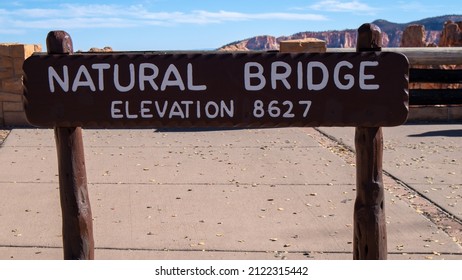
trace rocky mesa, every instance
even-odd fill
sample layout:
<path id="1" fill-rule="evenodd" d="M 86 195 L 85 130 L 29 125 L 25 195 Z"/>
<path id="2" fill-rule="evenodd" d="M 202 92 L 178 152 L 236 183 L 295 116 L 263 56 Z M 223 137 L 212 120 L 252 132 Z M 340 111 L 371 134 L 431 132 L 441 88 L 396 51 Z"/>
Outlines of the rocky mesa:
<path id="1" fill-rule="evenodd" d="M 401 47 L 403 39 L 406 43 L 409 39 L 404 37 L 403 33 L 408 26 L 423 26 L 423 46 L 462 46 L 462 41 L 460 33 L 462 19 L 462 15 L 450 15 L 428 18 L 417 21 L 402 24 L 394 23 L 384 20 L 378 20 L 371 22 L 380 27 L 383 32 L 383 47 Z M 222 51 L 256 51 L 275 50 L 279 49 L 279 41 L 295 39 L 315 38 L 325 40 L 328 48 L 354 48 L 356 45 L 356 30 L 350 29 L 338 31 L 309 32 L 311 31 L 301 32 L 287 36 L 275 37 L 270 35 L 258 36 L 235 42 L 226 45 L 218 49 Z"/>

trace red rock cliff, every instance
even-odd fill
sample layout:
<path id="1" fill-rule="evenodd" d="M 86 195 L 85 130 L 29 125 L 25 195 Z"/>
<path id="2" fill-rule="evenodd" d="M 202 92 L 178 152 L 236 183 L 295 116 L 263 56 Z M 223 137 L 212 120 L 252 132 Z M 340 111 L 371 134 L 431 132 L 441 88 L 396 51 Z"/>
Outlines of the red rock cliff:
<path id="1" fill-rule="evenodd" d="M 445 23 L 442 33 L 439 45 L 441 47 L 462 47 L 462 22 L 455 22 L 449 21 Z"/>
<path id="2" fill-rule="evenodd" d="M 239 51 L 260 50 L 275 50 L 279 48 L 279 44 L 276 37 L 270 36 L 257 36 L 251 38 L 236 42 L 230 44 L 222 47 L 218 50 L 223 51 Z"/>
<path id="3" fill-rule="evenodd" d="M 302 32 L 287 36 L 282 36 L 277 38 L 272 36 L 258 36 L 247 39 L 229 44 L 220 48 L 219 51 L 236 51 L 259 50 L 278 50 L 280 41 L 300 39 L 313 38 L 324 40 L 326 43 L 328 48 L 354 48 L 356 45 L 357 35 L 356 30 L 345 30 L 343 31 L 310 32 Z M 383 45 L 387 46 L 389 41 L 388 36 L 385 32 L 383 38 Z"/>
<path id="4" fill-rule="evenodd" d="M 400 47 L 427 47 L 428 43 L 426 41 L 426 34 L 425 29 L 423 25 L 409 25 L 404 30 L 402 35 Z"/>
<path id="5" fill-rule="evenodd" d="M 385 20 L 377 20 L 373 22 L 383 30 L 383 47 L 398 47 L 402 46 L 402 38 L 404 36 L 404 29 L 410 25 L 418 25 L 425 26 L 426 31 L 424 31 L 425 39 L 424 45 L 429 46 L 462 46 L 456 43 L 461 41 L 462 15 L 447 15 L 428 18 L 403 24 L 390 22 Z M 271 50 L 278 49 L 280 41 L 294 39 L 316 38 L 326 41 L 328 48 L 354 48 L 356 40 L 356 30 L 347 29 L 340 31 L 308 32 L 302 32 L 287 36 L 276 38 L 272 36 L 260 36 L 232 43 L 220 48 L 220 50 Z M 444 27 L 445 34 L 442 35 L 441 29 Z M 422 42 L 419 37 L 417 42 Z M 404 44 L 408 44 L 406 38 Z M 442 42 L 439 45 L 440 37 Z M 411 46 L 416 44 L 410 43 Z"/>

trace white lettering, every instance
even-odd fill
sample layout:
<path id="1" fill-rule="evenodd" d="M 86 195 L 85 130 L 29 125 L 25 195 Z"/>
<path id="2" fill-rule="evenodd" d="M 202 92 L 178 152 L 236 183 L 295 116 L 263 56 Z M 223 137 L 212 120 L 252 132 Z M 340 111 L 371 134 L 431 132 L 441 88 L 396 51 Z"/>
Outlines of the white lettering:
<path id="1" fill-rule="evenodd" d="M 123 118 L 123 115 L 121 114 L 121 110 L 115 107 L 117 105 L 123 104 L 123 102 L 121 101 L 112 101 L 111 106 L 111 117 L 114 119 L 118 119 Z"/>
<path id="2" fill-rule="evenodd" d="M 232 99 L 230 102 L 230 106 L 228 107 L 225 102 L 226 101 L 221 101 L 220 104 L 220 115 L 221 117 L 225 117 L 225 112 L 227 113 L 228 117 L 233 117 L 234 115 L 234 102 Z"/>
<path id="3" fill-rule="evenodd" d="M 303 88 L 303 66 L 302 62 L 298 62 L 297 65 L 297 85 L 300 90 Z"/>
<path id="4" fill-rule="evenodd" d="M 379 85 L 377 84 L 366 84 L 365 81 L 367 80 L 371 80 L 375 78 L 375 75 L 369 75 L 365 74 L 365 68 L 368 67 L 373 67 L 378 66 L 378 61 L 363 61 L 360 63 L 359 80 L 359 84 L 361 89 L 364 90 L 375 90 L 379 89 Z"/>
<path id="5" fill-rule="evenodd" d="M 130 63 L 129 66 L 130 81 L 128 85 L 126 86 L 124 86 L 120 85 L 120 76 L 119 65 L 117 64 L 114 65 L 114 84 L 116 88 L 119 92 L 127 92 L 133 89 L 135 84 L 135 68 L 133 63 Z"/>
<path id="6" fill-rule="evenodd" d="M 145 82 L 149 82 L 149 83 L 153 89 L 157 91 L 158 87 L 154 80 L 158 75 L 159 71 L 158 67 L 154 64 L 150 63 L 141 63 L 139 67 L 139 85 L 140 91 L 144 91 L 145 89 Z M 152 74 L 151 75 L 147 75 L 146 73 L 146 69 L 148 69 L 152 70 Z"/>
<path id="7" fill-rule="evenodd" d="M 346 85 L 341 83 L 340 78 L 339 80 L 340 72 L 340 68 L 342 67 L 346 67 L 353 70 L 353 66 L 350 62 L 346 61 L 341 61 L 335 66 L 334 71 L 334 82 L 337 87 L 342 90 L 348 90 L 352 88 L 354 84 L 354 79 L 353 75 L 349 74 L 344 75 L 344 79 L 348 81 Z"/>
<path id="8" fill-rule="evenodd" d="M 211 119 L 216 118 L 218 116 L 219 112 L 219 108 L 218 104 L 212 101 L 208 101 L 205 107 L 205 112 L 207 117 Z M 210 107 L 212 107 L 214 108 L 214 112 L 212 114 L 210 111 Z"/>
<path id="9" fill-rule="evenodd" d="M 79 87 L 89 87 L 91 91 L 95 92 L 96 90 L 95 86 L 88 70 L 84 65 L 81 65 L 77 73 L 72 86 L 72 92 L 76 92 Z M 82 76 L 84 76 L 85 80 L 81 80 Z"/>
<path id="10" fill-rule="evenodd" d="M 155 101 L 155 106 L 160 118 L 163 118 L 165 115 L 167 110 L 168 102 L 169 101 L 165 101 L 163 105 L 162 110 L 160 109 L 158 101 Z"/>
<path id="11" fill-rule="evenodd" d="M 88 65 L 77 65 L 71 70 L 65 64 L 62 69 L 52 66 L 48 66 L 48 85 L 51 93 L 59 92 L 97 92 L 145 92 L 164 91 L 168 90 L 172 92 L 184 91 L 195 92 L 207 90 L 207 85 L 194 79 L 194 67 L 193 63 L 182 64 L 183 69 L 169 63 L 165 70 L 152 63 L 129 63 L 125 64 L 95 63 Z M 352 62 L 343 60 L 327 65 L 321 61 L 307 61 L 298 61 L 294 64 L 283 61 L 275 61 L 271 63 L 270 69 L 266 70 L 263 65 L 257 62 L 245 62 L 244 67 L 244 88 L 248 91 L 275 90 L 289 90 L 293 89 L 311 91 L 323 91 L 327 88 L 347 91 L 356 88 L 366 91 L 378 90 L 380 86 L 376 80 L 376 73 L 379 61 L 370 61 Z M 234 111 L 234 103 L 222 103 L 216 100 L 202 105 L 195 101 L 164 101 L 160 103 L 153 100 L 152 103 L 147 102 L 142 104 L 142 109 L 135 114 L 124 112 L 119 103 L 114 103 L 112 111 L 116 117 L 122 115 L 132 118 L 148 118 L 155 113 L 154 106 L 158 108 L 159 114 L 174 117 L 188 118 L 194 115 L 200 118 L 203 113 L 212 118 L 228 115 Z M 129 69 L 120 69 L 125 66 Z"/>
<path id="12" fill-rule="evenodd" d="M 187 68 L 187 81 L 188 89 L 192 91 L 203 91 L 207 89 L 206 85 L 194 85 L 193 82 L 193 71 L 192 64 L 190 63 L 188 63 Z"/>
<path id="13" fill-rule="evenodd" d="M 193 101 L 181 101 L 181 104 L 184 105 L 185 105 L 185 117 L 188 118 L 189 118 L 190 107 L 189 107 L 192 103 L 193 105 Z"/>
<path id="14" fill-rule="evenodd" d="M 309 62 L 307 66 L 307 82 L 308 90 L 313 90 L 317 91 L 321 90 L 325 88 L 328 82 L 329 77 L 329 73 L 327 68 L 323 63 L 314 61 L 316 62 Z M 313 68 L 317 68 L 321 69 L 322 73 L 322 80 L 320 83 L 316 84 L 314 83 L 313 78 Z"/>
<path id="15" fill-rule="evenodd" d="M 289 64 L 285 62 L 280 61 L 276 61 L 271 64 L 271 84 L 273 89 L 276 89 L 278 80 L 282 81 L 282 82 L 286 88 L 286 89 L 290 89 L 291 87 L 287 79 L 290 76 L 291 72 L 291 68 Z M 278 74 L 278 68 L 282 68 L 286 69 L 282 72 Z"/>
<path id="16" fill-rule="evenodd" d="M 97 64 L 92 64 L 92 69 L 98 70 L 98 90 L 100 91 L 104 91 L 104 70 L 110 69 L 110 64 L 106 63 L 95 63 Z"/>
<path id="17" fill-rule="evenodd" d="M 284 89 L 289 90 L 294 87 L 301 91 L 305 88 L 309 91 L 324 91 L 330 83 L 340 90 L 351 90 L 355 85 L 355 83 L 359 83 L 359 87 L 364 90 L 375 90 L 379 88 L 379 85 L 372 82 L 376 77 L 372 74 L 365 74 L 370 71 L 368 67 L 374 67 L 378 66 L 378 61 L 365 61 L 355 64 L 349 61 L 343 60 L 338 62 L 330 68 L 324 63 L 320 61 L 309 61 L 306 65 L 303 61 L 298 61 L 296 66 L 283 61 L 275 61 L 271 63 L 271 68 L 267 75 L 264 75 L 265 71 L 264 67 L 260 63 L 254 62 L 247 62 L 244 66 L 244 86 L 247 91 L 257 91 L 265 89 L 266 85 L 266 78 L 271 79 L 271 89 L 276 90 Z"/>
<path id="18" fill-rule="evenodd" d="M 138 118 L 138 115 L 134 114 L 130 114 L 129 109 L 129 101 L 126 101 L 125 104 L 126 117 L 129 119 L 134 119 Z"/>
<path id="19" fill-rule="evenodd" d="M 141 106 L 140 111 L 142 119 L 143 118 L 153 118 L 153 115 L 149 113 L 152 111 L 150 109 L 145 107 L 147 105 L 152 105 L 152 101 L 148 100 L 144 100 L 146 101 L 141 101 Z"/>
<path id="20" fill-rule="evenodd" d="M 169 118 L 171 119 L 172 117 L 177 116 L 183 119 L 185 118 L 185 116 L 182 110 L 180 105 L 179 105 L 177 101 L 175 101 L 172 105 L 171 109 L 170 110 Z"/>
<path id="21" fill-rule="evenodd" d="M 161 86 L 161 91 L 165 91 L 166 87 L 169 86 L 175 86 L 179 87 L 181 91 L 185 91 L 185 87 L 183 81 L 179 72 L 175 65 L 171 64 L 170 64 L 165 73 L 164 76 Z M 170 77 L 173 73 L 174 79 L 170 81 Z"/>
<path id="22" fill-rule="evenodd" d="M 200 107 L 201 109 L 200 104 L 201 104 L 199 100 L 198 102 L 197 100 L 196 107 L 197 118 L 200 118 L 201 116 L 201 112 Z"/>
<path id="23" fill-rule="evenodd" d="M 63 68 L 63 76 L 62 80 L 61 78 L 53 67 L 51 66 L 48 67 L 48 72 L 49 84 L 50 92 L 54 93 L 55 91 L 55 86 L 53 80 L 57 82 L 64 92 L 68 92 L 69 90 L 69 81 L 68 66 L 64 65 Z"/>
<path id="24" fill-rule="evenodd" d="M 263 72 L 264 70 L 262 65 L 256 62 L 247 62 L 244 67 L 244 81 L 245 89 L 249 91 L 256 91 L 260 90 L 264 88 L 266 84 L 266 80 L 264 76 L 263 77 Z M 259 83 L 255 85 L 251 85 L 251 79 L 254 79 L 252 78 L 258 79 Z M 251 67 L 253 68 L 257 68 L 257 72 L 251 73 Z"/>
<path id="25" fill-rule="evenodd" d="M 165 118 L 172 119 L 176 118 L 187 119 L 201 119 L 201 111 L 205 112 L 204 117 L 209 119 L 224 118 L 230 118 L 234 117 L 234 101 L 232 100 L 227 101 L 223 100 L 217 101 L 208 101 L 205 106 L 201 106 L 201 102 L 192 100 L 174 101 L 170 103 L 167 101 L 162 101 L 142 100 L 138 103 L 136 102 L 115 100 L 111 102 L 110 112 L 112 119 L 136 119 L 140 118 L 145 119 L 161 119 Z"/>

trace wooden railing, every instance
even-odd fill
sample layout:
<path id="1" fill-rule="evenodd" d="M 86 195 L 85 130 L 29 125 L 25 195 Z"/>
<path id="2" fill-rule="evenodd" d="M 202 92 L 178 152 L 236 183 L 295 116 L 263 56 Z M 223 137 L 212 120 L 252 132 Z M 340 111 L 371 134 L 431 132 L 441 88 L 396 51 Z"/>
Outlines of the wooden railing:
<path id="1" fill-rule="evenodd" d="M 382 48 L 382 51 L 387 52 L 397 52 L 406 55 L 410 63 L 411 67 L 419 65 L 462 65 L 462 47 L 441 47 L 443 48 L 435 47 L 430 47 L 426 48 Z M 352 48 L 328 48 L 326 52 L 353 52 L 356 50 Z"/>

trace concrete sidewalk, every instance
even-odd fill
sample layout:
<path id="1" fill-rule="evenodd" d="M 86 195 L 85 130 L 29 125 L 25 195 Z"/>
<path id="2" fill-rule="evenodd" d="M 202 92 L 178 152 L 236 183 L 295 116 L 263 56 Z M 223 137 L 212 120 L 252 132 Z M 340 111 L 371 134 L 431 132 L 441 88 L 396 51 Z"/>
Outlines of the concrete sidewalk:
<path id="1" fill-rule="evenodd" d="M 350 154 L 314 128 L 279 128 L 274 129 L 200 131 L 108 130 L 84 130 L 84 137 L 88 182 L 94 220 L 95 254 L 97 259 L 352 259 L 353 209 L 355 194 L 355 167 Z M 462 228 L 458 222 L 445 220 L 445 224 L 430 217 L 427 212 L 436 211 L 442 220 L 445 213 L 451 213 L 460 219 L 462 203 L 457 204 L 461 199 L 461 135 L 460 125 L 432 130 L 430 126 L 406 126 L 385 130 L 384 168 L 398 180 L 385 176 L 389 259 L 462 259 L 462 249 L 456 241 Z M 58 189 L 56 150 L 52 130 L 14 129 L 0 148 L 0 259 L 62 259 L 61 218 Z M 347 143 L 351 143 L 354 129 L 325 128 L 321 131 Z M 401 195 L 412 193 L 413 188 L 430 198 L 430 203 L 415 192 L 410 199 Z M 419 198 L 428 202 L 425 209 L 418 208 Z"/>

